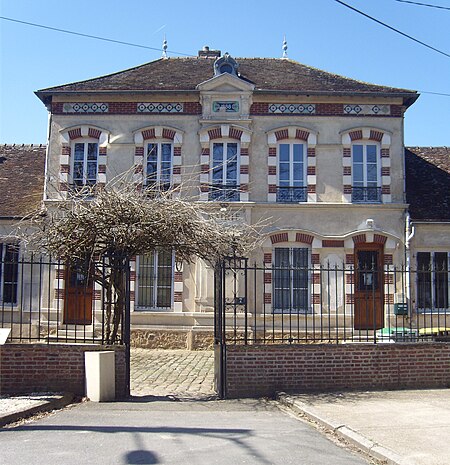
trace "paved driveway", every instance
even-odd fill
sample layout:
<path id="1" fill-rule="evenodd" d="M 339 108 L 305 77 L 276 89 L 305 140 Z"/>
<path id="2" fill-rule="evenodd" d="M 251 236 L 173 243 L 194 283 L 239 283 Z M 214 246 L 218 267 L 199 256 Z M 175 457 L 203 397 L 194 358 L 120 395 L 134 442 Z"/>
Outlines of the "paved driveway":
<path id="1" fill-rule="evenodd" d="M 214 355 L 212 351 L 161 350 L 151 349 L 131 349 L 131 392 L 133 396 L 172 396 L 178 398 L 187 398 L 206 399 L 215 397 L 214 384 Z"/>
<path id="2" fill-rule="evenodd" d="M 0 465 L 38 465 L 59 464 L 64 465 L 97 464 L 114 465 L 133 464 L 198 465 L 239 465 L 243 464 L 284 465 L 365 465 L 363 460 L 329 441 L 309 425 L 280 411 L 273 402 L 247 400 L 243 401 L 191 401 L 181 402 L 167 401 L 112 403 L 84 403 L 16 428 L 0 429 Z"/>

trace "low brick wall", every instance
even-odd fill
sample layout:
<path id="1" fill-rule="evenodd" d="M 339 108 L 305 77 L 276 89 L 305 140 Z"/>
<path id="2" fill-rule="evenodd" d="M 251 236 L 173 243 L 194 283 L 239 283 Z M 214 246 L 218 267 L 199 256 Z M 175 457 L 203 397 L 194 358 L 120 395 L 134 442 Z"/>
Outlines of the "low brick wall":
<path id="1" fill-rule="evenodd" d="M 83 396 L 85 392 L 85 373 L 84 352 L 89 351 L 115 350 L 116 376 L 116 398 L 120 399 L 125 397 L 125 350 L 123 346 L 107 346 L 76 344 L 7 344 L 0 347 L 0 394 L 24 394 L 34 392 L 71 392 L 78 396 Z"/>
<path id="2" fill-rule="evenodd" d="M 395 344 L 283 345 L 226 346 L 226 394 L 228 398 L 273 396 L 276 391 L 298 392 L 371 389 L 438 388 L 450 388 L 450 343 L 427 343 L 403 344 Z"/>

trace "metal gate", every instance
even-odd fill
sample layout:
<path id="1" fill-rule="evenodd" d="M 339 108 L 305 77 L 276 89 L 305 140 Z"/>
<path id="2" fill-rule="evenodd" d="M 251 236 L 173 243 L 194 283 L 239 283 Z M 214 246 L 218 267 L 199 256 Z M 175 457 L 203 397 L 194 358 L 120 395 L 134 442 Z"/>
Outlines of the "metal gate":
<path id="1" fill-rule="evenodd" d="M 215 366 L 215 388 L 220 398 L 226 398 L 227 393 L 226 384 L 226 368 L 227 346 L 227 337 L 235 343 L 238 338 L 246 345 L 248 341 L 248 315 L 247 302 L 248 280 L 248 259 L 235 257 L 227 257 L 216 264 L 214 278 L 214 344 Z M 238 316 L 242 320 L 242 324 L 238 324 Z M 242 330 L 242 335 L 238 336 L 239 328 Z M 242 286 L 238 287 L 238 282 L 242 282 Z"/>

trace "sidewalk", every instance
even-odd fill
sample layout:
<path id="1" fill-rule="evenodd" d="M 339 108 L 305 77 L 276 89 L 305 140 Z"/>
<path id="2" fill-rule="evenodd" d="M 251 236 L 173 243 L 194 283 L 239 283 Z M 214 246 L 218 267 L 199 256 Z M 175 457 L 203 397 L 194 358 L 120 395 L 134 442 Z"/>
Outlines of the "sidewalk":
<path id="1" fill-rule="evenodd" d="M 445 390 L 423 390 L 314 394 L 292 395 L 280 394 L 279 399 L 282 403 L 324 426 L 379 459 L 387 459 L 387 464 L 412 465 L 450 465 L 450 389 Z"/>
<path id="2" fill-rule="evenodd" d="M 65 394 L 45 393 L 36 393 L 28 395 L 0 397 L 0 427 L 29 417 L 41 413 L 62 408 L 69 404 L 73 401 L 73 395 L 69 393 Z"/>

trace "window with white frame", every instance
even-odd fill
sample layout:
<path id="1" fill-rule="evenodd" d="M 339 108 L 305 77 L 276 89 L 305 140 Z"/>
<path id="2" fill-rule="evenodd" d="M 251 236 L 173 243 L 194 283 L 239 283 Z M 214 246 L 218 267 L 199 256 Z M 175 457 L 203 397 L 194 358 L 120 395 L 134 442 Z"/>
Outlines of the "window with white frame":
<path id="1" fill-rule="evenodd" d="M 75 186 L 93 185 L 97 183 L 98 161 L 98 156 L 99 150 L 98 141 L 94 140 L 79 141 L 73 142 L 73 175 L 72 179 Z"/>
<path id="2" fill-rule="evenodd" d="M 137 309 L 165 309 L 172 308 L 174 264 L 174 255 L 172 251 L 162 249 L 146 255 L 138 256 L 138 262 L 137 285 Z"/>
<path id="3" fill-rule="evenodd" d="M 224 141 L 222 142 L 216 142 L 212 143 L 212 150 L 211 183 L 209 196 L 210 200 L 235 201 L 239 201 L 239 161 L 240 147 L 238 142 L 232 142 Z"/>
<path id="4" fill-rule="evenodd" d="M 19 247 L 17 244 L 7 243 L 0 243 L 0 302 L 11 304 L 17 304 L 18 281 L 19 261 Z"/>
<path id="5" fill-rule="evenodd" d="M 352 201 L 356 203 L 374 203 L 381 202 L 381 173 L 380 152 L 379 145 L 372 142 L 359 142 L 352 145 Z"/>
<path id="6" fill-rule="evenodd" d="M 287 203 L 298 202 L 305 202 L 307 198 L 306 167 L 306 145 L 302 143 L 283 143 L 278 143 L 278 167 L 277 171 L 278 175 L 277 198 L 277 202 Z"/>
<path id="7" fill-rule="evenodd" d="M 173 164 L 173 142 L 160 141 L 148 143 L 147 146 L 145 168 L 145 174 L 146 186 L 155 187 L 162 190 L 166 190 L 170 188 L 172 182 Z"/>
<path id="8" fill-rule="evenodd" d="M 309 248 L 274 248 L 273 279 L 273 311 L 290 313 L 307 312 L 309 308 Z"/>
<path id="9" fill-rule="evenodd" d="M 449 309 L 450 277 L 449 269 L 450 267 L 450 252 L 417 252 L 417 304 L 419 309 L 424 310 L 430 310 Z"/>

